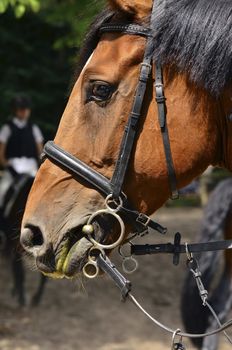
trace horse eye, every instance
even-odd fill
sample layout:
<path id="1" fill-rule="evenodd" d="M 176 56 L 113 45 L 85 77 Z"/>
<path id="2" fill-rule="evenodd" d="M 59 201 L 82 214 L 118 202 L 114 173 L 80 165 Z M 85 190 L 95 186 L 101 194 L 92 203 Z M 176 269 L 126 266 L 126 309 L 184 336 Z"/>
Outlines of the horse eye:
<path id="1" fill-rule="evenodd" d="M 112 95 L 113 91 L 113 87 L 107 83 L 97 82 L 93 84 L 92 89 L 91 97 L 93 100 L 101 102 L 102 101 L 106 101 L 110 99 Z"/>

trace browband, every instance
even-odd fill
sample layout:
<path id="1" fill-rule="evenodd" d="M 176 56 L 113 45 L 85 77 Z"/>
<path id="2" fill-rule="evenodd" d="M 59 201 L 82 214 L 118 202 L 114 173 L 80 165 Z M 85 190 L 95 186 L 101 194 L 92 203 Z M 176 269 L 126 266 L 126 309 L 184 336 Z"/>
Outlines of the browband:
<path id="1" fill-rule="evenodd" d="M 151 31 L 150 29 L 136 24 L 119 24 L 107 23 L 109 24 L 104 24 L 99 30 L 99 34 L 113 32 L 117 32 L 125 34 L 142 36 L 146 37 L 150 37 L 152 36 Z"/>

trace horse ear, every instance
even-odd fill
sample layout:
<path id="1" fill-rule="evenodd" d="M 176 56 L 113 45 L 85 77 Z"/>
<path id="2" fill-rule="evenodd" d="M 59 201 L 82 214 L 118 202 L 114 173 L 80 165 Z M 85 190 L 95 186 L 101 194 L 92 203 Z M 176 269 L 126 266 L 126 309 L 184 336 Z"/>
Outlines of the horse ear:
<path id="1" fill-rule="evenodd" d="M 153 0 L 108 0 L 110 5 L 113 9 L 118 9 L 133 15 L 138 19 L 141 19 L 149 15 L 151 11 L 152 5 Z"/>

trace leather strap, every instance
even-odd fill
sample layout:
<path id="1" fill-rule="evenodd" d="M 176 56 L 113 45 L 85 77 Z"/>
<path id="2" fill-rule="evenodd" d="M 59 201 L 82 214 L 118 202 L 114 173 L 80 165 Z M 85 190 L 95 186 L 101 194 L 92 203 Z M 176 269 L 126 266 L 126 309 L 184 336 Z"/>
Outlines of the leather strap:
<path id="1" fill-rule="evenodd" d="M 110 23 L 102 26 L 99 31 L 100 34 L 104 33 L 115 32 L 124 33 L 122 34 L 137 35 L 147 37 L 152 35 L 150 29 L 139 25 L 137 24 L 118 24 Z"/>
<path id="2" fill-rule="evenodd" d="M 49 141 L 45 144 L 43 152 L 47 158 L 54 162 L 60 167 L 71 173 L 73 175 L 77 176 L 83 180 L 87 181 L 90 184 L 95 188 L 96 188 L 107 197 L 112 192 L 112 188 L 108 179 L 90 167 L 74 156 L 57 145 L 53 141 Z"/>
<path id="3" fill-rule="evenodd" d="M 162 244 L 156 244 L 152 245 L 148 244 L 142 245 L 131 245 L 131 255 L 151 255 L 164 253 L 173 255 L 173 264 L 178 266 L 180 258 L 180 254 L 185 254 L 190 257 L 192 253 L 208 252 L 209 251 L 228 250 L 232 249 L 232 240 L 227 240 L 211 242 L 200 243 L 190 244 L 180 244 L 181 240 L 181 236 L 178 232 L 174 238 L 174 244 L 170 243 Z"/>
<path id="4" fill-rule="evenodd" d="M 96 189 L 98 190 L 106 196 L 112 193 L 113 190 L 109 179 L 94 170 L 74 156 L 68 152 L 64 150 L 58 146 L 52 141 L 48 141 L 44 147 L 44 151 L 43 158 L 47 158 L 62 168 L 66 171 L 71 173 L 73 176 L 78 177 L 78 181 L 81 179 L 92 185 Z M 126 201 L 123 207 L 120 208 L 121 213 L 125 215 L 128 220 L 130 225 L 139 233 L 143 233 L 146 229 L 150 228 L 162 234 L 166 234 L 167 229 L 157 223 L 146 215 L 139 212 L 133 209 L 128 201 Z M 123 194 L 120 195 L 124 198 Z"/>
<path id="5" fill-rule="evenodd" d="M 128 169 L 129 162 L 131 158 L 133 148 L 135 143 L 138 127 L 138 123 L 141 116 L 141 112 L 144 98 L 147 86 L 147 81 L 151 71 L 150 59 L 146 59 L 142 64 L 140 73 L 139 82 L 134 100 L 133 106 L 130 115 L 125 131 L 121 145 L 119 155 L 111 182 L 113 189 L 113 194 L 114 198 L 118 198 L 122 191 L 122 187 L 125 180 L 125 176 Z"/>
<path id="6" fill-rule="evenodd" d="M 186 255 L 186 244 L 179 244 L 178 246 L 174 244 L 170 243 L 165 243 L 167 244 L 156 244 L 152 245 L 148 244 L 144 245 L 132 245 L 131 248 L 131 253 L 134 255 L 150 255 L 164 253 L 170 254 L 174 254 L 176 253 L 181 254 L 185 253 Z M 209 242 L 201 243 L 187 244 L 188 252 L 191 253 L 198 253 L 203 252 L 223 250 L 227 250 L 232 249 L 232 240 L 225 240 L 221 241 Z"/>
<path id="7" fill-rule="evenodd" d="M 167 166 L 169 183 L 171 191 L 171 199 L 179 199 L 179 192 L 178 194 L 176 175 L 172 156 L 169 136 L 166 117 L 167 117 L 166 99 L 164 93 L 163 79 L 162 68 L 160 64 L 156 64 L 155 75 L 155 85 L 154 83 L 156 94 L 156 99 L 158 110 L 158 116 L 163 142 L 166 161 Z"/>
<path id="8" fill-rule="evenodd" d="M 147 87 L 147 83 L 151 73 L 152 69 L 152 60 L 154 48 L 154 41 L 152 36 L 149 36 L 147 40 L 144 56 L 140 71 L 139 80 L 134 99 L 132 108 L 127 125 L 125 129 L 124 135 L 121 143 L 120 150 L 114 173 L 111 182 L 113 189 L 113 197 L 117 199 L 122 191 L 122 188 L 128 168 L 132 153 L 134 147 L 138 129 L 139 121 L 141 117 L 142 113 L 142 108 L 145 95 Z M 153 3 L 152 18 L 154 15 L 154 9 L 155 7 Z"/>
<path id="9" fill-rule="evenodd" d="M 167 228 L 163 226 L 156 222 L 148 216 L 144 214 L 132 209 L 129 203 L 125 203 L 127 205 L 120 208 L 120 212 L 126 216 L 130 221 L 131 226 L 136 228 L 137 231 L 139 235 L 142 234 L 149 228 L 163 235 L 167 234 Z"/>

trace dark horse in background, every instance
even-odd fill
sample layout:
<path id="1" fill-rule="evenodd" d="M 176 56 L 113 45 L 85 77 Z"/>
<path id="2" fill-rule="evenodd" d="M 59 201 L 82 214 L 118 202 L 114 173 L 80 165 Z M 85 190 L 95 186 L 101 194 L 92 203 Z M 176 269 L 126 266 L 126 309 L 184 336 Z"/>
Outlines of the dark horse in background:
<path id="1" fill-rule="evenodd" d="M 11 260 L 12 265 L 13 285 L 13 294 L 17 299 L 19 305 L 24 306 L 26 302 L 25 297 L 25 273 L 22 258 L 22 250 L 19 241 L 19 237 L 20 227 L 28 195 L 32 185 L 34 178 L 27 174 L 17 175 L 15 175 L 15 179 L 14 183 L 8 191 L 6 195 L 4 206 L 4 211 L 2 214 L 0 232 L 0 246 L 1 254 L 6 256 L 6 258 Z M 46 277 L 41 274 L 40 281 L 38 288 L 34 295 L 32 296 L 31 305 L 35 306 L 40 303 L 46 281 Z"/>
<path id="2" fill-rule="evenodd" d="M 223 259 L 222 252 L 218 251 L 198 254 L 198 259 L 205 286 L 210 294 L 210 302 L 219 316 L 220 320 L 225 321 L 232 307 L 232 284 L 230 263 L 228 264 L 229 253 L 226 254 L 224 264 L 222 262 Z M 232 228 L 232 179 L 231 178 L 221 182 L 214 190 L 211 194 L 209 198 L 208 204 L 205 209 L 198 240 L 201 242 L 215 241 L 220 240 L 224 237 L 231 236 Z M 214 329 L 217 325 L 212 317 L 203 305 L 199 296 L 199 292 L 197 288 L 191 272 L 189 272 L 186 277 L 183 289 L 181 303 L 182 317 L 187 331 L 193 333 L 200 333 Z M 199 349 L 216 350 L 218 347 L 219 336 L 215 335 L 210 337 L 202 339 L 194 339 L 193 341 Z M 217 278 L 215 282 L 215 275 Z"/>

